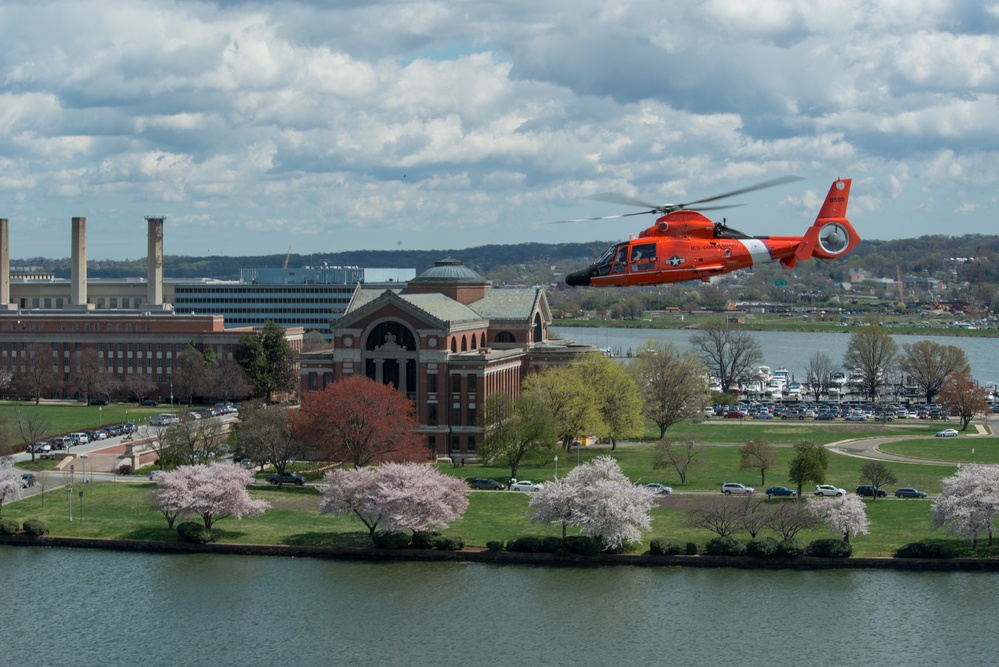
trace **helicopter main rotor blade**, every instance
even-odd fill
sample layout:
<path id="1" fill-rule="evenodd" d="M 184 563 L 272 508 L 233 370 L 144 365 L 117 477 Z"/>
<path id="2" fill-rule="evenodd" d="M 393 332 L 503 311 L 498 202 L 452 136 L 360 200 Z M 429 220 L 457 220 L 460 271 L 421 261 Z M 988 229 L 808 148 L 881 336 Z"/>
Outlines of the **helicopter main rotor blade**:
<path id="1" fill-rule="evenodd" d="M 606 192 L 585 196 L 582 198 L 610 203 L 633 206 L 650 209 L 654 212 L 660 208 L 659 206 L 642 201 L 630 196 L 613 192 Z"/>
<path id="2" fill-rule="evenodd" d="M 768 188 L 804 179 L 797 176 L 786 176 L 759 183 L 739 189 L 707 198 L 694 201 L 679 205 L 682 208 L 686 208 L 692 205 L 714 201 L 728 197 Z M 702 208 L 699 210 L 706 210 Z"/>
<path id="3" fill-rule="evenodd" d="M 651 211 L 646 211 L 624 214 L 574 219 L 555 221 L 548 222 L 544 224 L 556 224 L 573 223 L 602 220 L 615 219 L 640 215 L 646 215 L 652 213 L 658 213 L 658 210 L 649 210 Z"/>

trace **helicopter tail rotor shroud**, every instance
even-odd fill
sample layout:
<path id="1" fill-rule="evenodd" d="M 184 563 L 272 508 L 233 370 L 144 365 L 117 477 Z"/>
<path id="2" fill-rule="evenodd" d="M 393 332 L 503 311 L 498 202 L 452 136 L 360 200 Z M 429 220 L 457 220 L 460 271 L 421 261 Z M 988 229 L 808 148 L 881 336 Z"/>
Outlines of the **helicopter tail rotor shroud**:
<path id="1" fill-rule="evenodd" d="M 795 259 L 800 262 L 813 257 L 820 259 L 833 259 L 847 254 L 858 244 L 861 239 L 846 217 L 846 212 L 852 179 L 839 179 L 833 183 L 815 222 L 804 236 L 795 253 Z"/>

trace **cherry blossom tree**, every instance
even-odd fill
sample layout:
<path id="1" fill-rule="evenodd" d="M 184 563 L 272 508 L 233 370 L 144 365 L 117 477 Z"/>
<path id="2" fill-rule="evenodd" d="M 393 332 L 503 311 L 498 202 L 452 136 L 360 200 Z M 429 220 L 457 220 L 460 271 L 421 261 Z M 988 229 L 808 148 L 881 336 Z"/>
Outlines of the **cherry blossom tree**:
<path id="1" fill-rule="evenodd" d="M 835 498 L 817 497 L 810 500 L 807 507 L 815 518 L 826 523 L 834 534 L 842 535 L 845 542 L 849 542 L 850 534 L 868 534 L 870 523 L 863 500 L 859 496 L 848 494 L 841 497 Z"/>
<path id="2" fill-rule="evenodd" d="M 0 511 L 2 511 L 3 503 L 12 500 L 17 500 L 21 498 L 23 486 L 22 482 L 21 475 L 13 466 L 12 460 L 5 458 L 0 461 Z"/>
<path id="3" fill-rule="evenodd" d="M 547 484 L 530 499 L 530 506 L 535 510 L 530 521 L 544 525 L 562 524 L 564 539 L 566 525 L 576 525 L 585 533 L 602 541 L 606 549 L 618 548 L 624 542 L 640 542 L 642 534 L 651 528 L 650 511 L 655 501 L 655 492 L 635 485 L 622 473 L 615 459 L 603 455 L 572 470 L 565 478 Z"/>
<path id="4" fill-rule="evenodd" d="M 970 464 L 964 466 L 955 474 L 943 480 L 942 491 L 939 497 L 932 505 L 932 525 L 935 529 L 945 525 L 949 533 L 972 539 L 972 549 L 976 548 L 979 535 L 984 533 L 988 535 L 988 545 L 992 547 L 995 528 L 995 519 L 999 511 L 999 466 L 993 465 Z"/>
<path id="5" fill-rule="evenodd" d="M 339 469 L 325 473 L 324 484 L 319 487 L 323 497 L 319 508 L 320 514 L 353 515 L 363 522 L 373 539 L 376 534 L 409 531 L 417 532 L 446 529 L 452 522 L 460 518 L 468 505 L 469 488 L 464 481 L 444 474 L 431 466 L 415 463 L 387 463 L 376 469 L 367 468 Z"/>
<path id="6" fill-rule="evenodd" d="M 227 518 L 239 519 L 263 513 L 270 505 L 267 501 L 251 499 L 245 487 L 253 482 L 253 472 L 229 463 L 216 462 L 209 465 L 197 465 L 181 466 L 170 472 L 160 474 L 156 478 L 159 494 L 153 493 L 153 505 L 170 520 L 169 512 L 175 519 L 179 516 L 189 514 L 201 517 L 207 530 L 211 531 L 217 521 Z"/>

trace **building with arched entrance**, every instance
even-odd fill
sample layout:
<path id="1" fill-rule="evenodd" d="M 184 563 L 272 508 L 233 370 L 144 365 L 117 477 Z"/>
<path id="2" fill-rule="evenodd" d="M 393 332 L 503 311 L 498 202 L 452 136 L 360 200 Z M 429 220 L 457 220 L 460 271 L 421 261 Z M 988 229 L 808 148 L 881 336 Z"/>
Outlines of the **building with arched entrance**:
<path id="1" fill-rule="evenodd" d="M 596 348 L 547 338 L 551 315 L 544 288 L 493 288 L 490 282 L 457 260 L 441 260 L 402 287 L 387 289 L 359 289 L 344 315 L 332 324 L 333 348 L 301 355 L 301 391 L 318 391 L 347 375 L 359 374 L 396 387 L 414 402 L 430 456 L 474 459 L 484 431 L 477 424 L 478 412 L 487 396 L 500 391 L 516 398 L 524 378 L 532 371 L 569 362 L 579 354 Z"/>

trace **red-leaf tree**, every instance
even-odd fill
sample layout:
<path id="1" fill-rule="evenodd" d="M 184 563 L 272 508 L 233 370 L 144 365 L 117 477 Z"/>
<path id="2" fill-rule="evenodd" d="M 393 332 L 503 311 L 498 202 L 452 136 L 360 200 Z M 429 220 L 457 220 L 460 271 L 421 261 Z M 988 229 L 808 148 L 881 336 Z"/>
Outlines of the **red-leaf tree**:
<path id="1" fill-rule="evenodd" d="M 378 462 L 398 462 L 426 460 L 429 450 L 417 432 L 419 426 L 414 404 L 393 387 L 361 376 L 351 376 L 327 386 L 323 391 L 305 393 L 293 426 L 294 435 L 299 442 L 318 449 L 330 460 L 350 462 L 357 468 Z"/>

